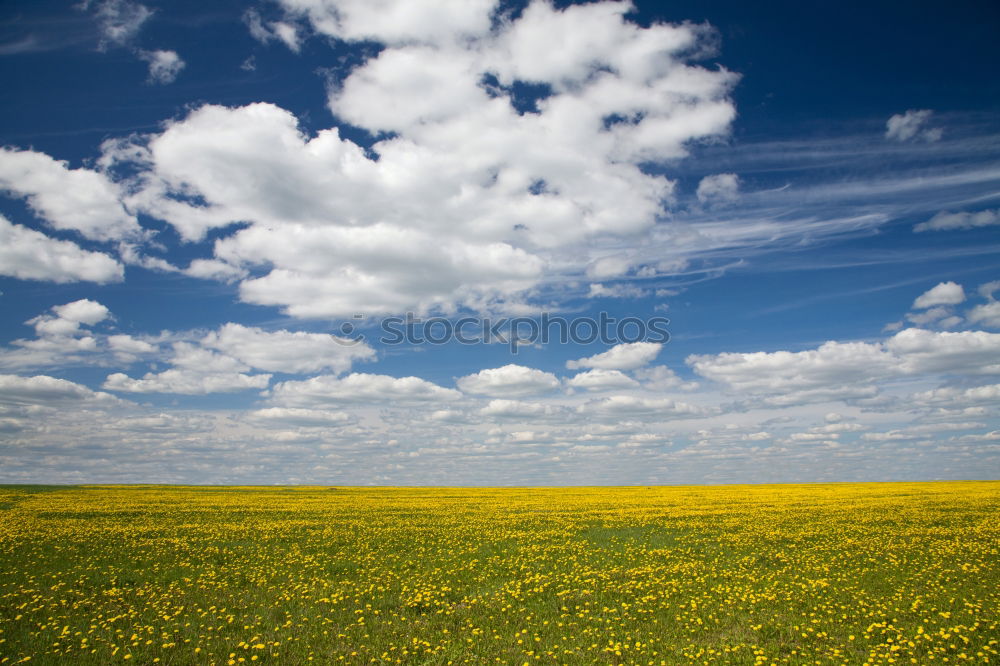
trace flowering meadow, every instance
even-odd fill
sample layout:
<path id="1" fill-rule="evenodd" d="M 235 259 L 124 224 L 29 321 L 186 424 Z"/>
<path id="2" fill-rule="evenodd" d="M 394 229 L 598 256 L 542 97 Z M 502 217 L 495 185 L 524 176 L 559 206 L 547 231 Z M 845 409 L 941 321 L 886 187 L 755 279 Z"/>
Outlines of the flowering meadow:
<path id="1" fill-rule="evenodd" d="M 921 664 L 1000 663 L 1000 482 L 917 483 L 684 487 L 452 489 L 448 488 L 202 487 L 157 486 L 0 487 L 0 663 L 145 664 L 715 664 Z"/>

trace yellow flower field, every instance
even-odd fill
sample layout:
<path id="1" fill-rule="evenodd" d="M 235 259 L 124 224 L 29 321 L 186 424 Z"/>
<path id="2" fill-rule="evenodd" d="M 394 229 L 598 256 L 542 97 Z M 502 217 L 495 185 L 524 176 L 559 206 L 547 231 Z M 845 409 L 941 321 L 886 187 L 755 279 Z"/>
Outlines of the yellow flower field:
<path id="1" fill-rule="evenodd" d="M 997 663 L 1000 659 L 1000 482 L 525 489 L 254 487 L 0 487 L 0 663 L 147 664 L 626 664 L 916 664 Z"/>

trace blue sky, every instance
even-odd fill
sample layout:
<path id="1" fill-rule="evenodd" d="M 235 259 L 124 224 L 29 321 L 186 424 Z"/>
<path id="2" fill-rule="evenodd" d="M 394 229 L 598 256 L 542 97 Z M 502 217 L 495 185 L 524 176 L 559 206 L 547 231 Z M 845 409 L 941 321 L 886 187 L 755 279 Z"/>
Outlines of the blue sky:
<path id="1" fill-rule="evenodd" d="M 985 2 L 950 2 L 946 13 L 909 4 L 679 3 L 297 0 L 213 3 L 92 0 L 84 2 L 7 2 L 0 10 L 0 313 L 0 482 L 87 482 L 558 485 L 995 478 L 1000 474 L 1000 84 L 999 9 Z M 540 318 L 668 320 L 669 337 L 510 343 L 387 343 L 381 324 L 408 314 L 439 326 Z"/>

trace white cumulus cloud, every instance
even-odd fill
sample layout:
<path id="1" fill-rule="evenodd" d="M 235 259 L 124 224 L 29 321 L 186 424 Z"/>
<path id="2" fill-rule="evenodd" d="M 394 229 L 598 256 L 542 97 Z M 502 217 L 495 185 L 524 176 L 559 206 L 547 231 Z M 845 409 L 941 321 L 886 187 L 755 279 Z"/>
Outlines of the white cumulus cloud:
<path id="1" fill-rule="evenodd" d="M 431 402 L 456 400 L 462 396 L 459 392 L 416 377 L 405 377 L 397 378 L 384 375 L 353 373 L 342 378 L 329 375 L 323 375 L 300 381 L 289 381 L 276 384 L 271 392 L 272 400 L 280 405 L 308 407 L 349 402 L 366 402 L 400 404 L 418 404 Z"/>
<path id="2" fill-rule="evenodd" d="M 643 342 L 619 344 L 604 352 L 588 357 L 566 362 L 567 369 L 591 368 L 609 370 L 633 370 L 649 364 L 656 358 L 662 347 L 661 343 Z"/>
<path id="3" fill-rule="evenodd" d="M 369 345 L 361 341 L 356 342 L 328 334 L 281 330 L 271 332 L 235 323 L 227 323 L 204 337 L 201 345 L 219 351 L 254 368 L 272 372 L 303 373 L 325 371 L 344 372 L 350 369 L 354 361 L 373 360 L 376 354 Z"/>
<path id="4" fill-rule="evenodd" d="M 341 426 L 355 422 L 355 418 L 347 412 L 298 408 L 276 407 L 248 411 L 247 416 L 254 420 L 270 423 L 278 423 L 289 426 L 308 427 L 324 427 Z"/>
<path id="5" fill-rule="evenodd" d="M 963 230 L 982 227 L 1000 225 L 1000 209 L 986 210 L 974 212 L 954 212 L 940 211 L 929 220 L 918 224 L 914 226 L 914 232 L 955 230 Z"/>
<path id="6" fill-rule="evenodd" d="M 102 388 L 124 392 L 193 394 L 224 393 L 266 388 L 271 378 L 270 374 L 246 374 L 250 367 L 236 359 L 186 342 L 174 343 L 174 351 L 171 361 L 173 367 L 161 372 L 149 372 L 137 380 L 123 373 L 113 373 L 106 378 Z"/>
<path id="7" fill-rule="evenodd" d="M 40 232 L 12 223 L 0 214 L 0 274 L 24 280 L 38 280 L 62 283 L 81 281 L 105 283 L 122 281 L 125 267 L 106 254 L 84 250 L 71 241 L 53 239 Z"/>
<path id="8" fill-rule="evenodd" d="M 199 240 L 211 229 L 223 229 L 211 263 L 192 264 L 187 272 L 211 279 L 238 280 L 243 301 L 281 307 L 296 317 L 321 317 L 469 308 L 478 310 L 522 302 L 524 295 L 552 274 L 583 271 L 592 263 L 591 246 L 613 237 L 635 237 L 652 231 L 672 198 L 674 183 L 644 166 L 685 156 L 690 142 L 727 133 L 736 112 L 728 95 L 738 77 L 724 69 L 695 63 L 713 39 L 707 26 L 656 24 L 644 28 L 629 20 L 627 3 L 596 3 L 557 9 L 545 2 L 532 2 L 518 18 L 493 21 L 496 2 L 338 2 L 287 0 L 282 21 L 267 22 L 253 14 L 246 20 L 259 39 L 291 39 L 311 32 L 351 42 L 374 41 L 385 47 L 329 86 L 329 106 L 338 117 L 369 132 L 377 139 L 368 150 L 342 137 L 335 127 L 307 136 L 289 111 L 264 103 L 235 108 L 206 105 L 166 125 L 164 131 L 132 140 L 107 142 L 102 166 L 130 165 L 128 207 L 170 223 L 187 240 Z M 530 100 L 520 90 L 530 87 L 539 94 Z"/>
<path id="9" fill-rule="evenodd" d="M 199 395 L 213 393 L 226 393 L 265 388 L 270 380 L 270 375 L 252 375 L 230 372 L 201 372 L 190 369 L 172 368 L 158 373 L 146 373 L 142 378 L 134 379 L 123 373 L 113 373 L 106 378 L 102 388 L 115 391 L 141 393 L 161 393 Z"/>
<path id="10" fill-rule="evenodd" d="M 127 355 L 148 354 L 155 352 L 157 347 L 149 342 L 126 334 L 117 334 L 108 336 L 107 341 L 110 349 L 116 352 Z"/>
<path id="11" fill-rule="evenodd" d="M 106 319 L 110 316 L 110 312 L 107 307 L 100 303 L 89 299 L 81 299 L 76 301 L 61 305 L 55 306 L 51 309 L 62 319 L 91 326 L 100 322 Z"/>
<path id="12" fill-rule="evenodd" d="M 273 40 L 281 41 L 293 52 L 298 53 L 301 48 L 301 34 L 294 24 L 283 21 L 271 21 L 265 22 L 257 11 L 249 10 L 243 17 L 252 36 L 261 43 L 266 44 Z"/>
<path id="13" fill-rule="evenodd" d="M 921 140 L 929 142 L 934 142 L 941 139 L 943 129 L 927 127 L 934 112 L 930 110 L 909 110 L 902 114 L 895 114 L 887 121 L 885 137 L 888 139 L 902 142 L 914 140 Z"/>
<path id="14" fill-rule="evenodd" d="M 559 410 L 553 406 L 537 402 L 530 402 L 507 399 L 493 399 L 484 407 L 480 410 L 480 414 L 487 417 L 509 419 L 531 419 L 558 414 Z"/>
<path id="15" fill-rule="evenodd" d="M 918 404 L 955 408 L 964 408 L 968 406 L 985 403 L 995 405 L 1000 404 L 1000 384 L 990 384 L 970 388 L 952 387 L 946 387 L 918 393 L 912 396 L 912 401 Z"/>
<path id="16" fill-rule="evenodd" d="M 931 289 L 919 296 L 913 303 L 913 307 L 917 309 L 926 309 L 934 306 L 947 305 L 953 305 L 961 303 L 965 300 L 965 294 L 962 286 L 952 281 L 940 283 Z"/>
<path id="17" fill-rule="evenodd" d="M 592 400 L 578 407 L 578 411 L 593 414 L 616 417 L 639 416 L 647 416 L 651 420 L 669 420 L 677 418 L 704 416 L 713 412 L 709 409 L 663 397 L 647 397 L 628 395 L 615 395 L 609 397 Z"/>
<path id="18" fill-rule="evenodd" d="M 135 217 L 126 211 L 120 202 L 121 192 L 118 186 L 101 173 L 83 168 L 70 169 L 67 164 L 35 151 L 1 148 L 0 153 L 0 188 L 15 196 L 24 197 L 33 211 L 54 229 L 77 231 L 88 239 L 101 241 L 136 238 L 142 232 Z"/>
<path id="19" fill-rule="evenodd" d="M 735 174 L 727 173 L 706 176 L 700 181 L 696 191 L 696 197 L 702 204 L 721 203 L 729 203 L 735 201 L 739 195 L 739 177 Z"/>
<path id="20" fill-rule="evenodd" d="M 137 36 L 145 22 L 152 16 L 153 12 L 145 5 L 129 0 L 83 0 L 78 8 L 85 10 L 91 10 L 97 20 L 102 36 L 101 49 L 111 46 L 125 46 Z"/>
<path id="21" fill-rule="evenodd" d="M 567 381 L 567 386 L 574 388 L 580 388 L 593 391 L 598 391 L 639 387 L 639 383 L 618 370 L 612 370 L 596 368 L 591 370 L 579 373 Z"/>
<path id="22" fill-rule="evenodd" d="M 447 42 L 463 37 L 479 36 L 489 31 L 494 0 L 425 0 L 419 4 L 403 0 L 339 0 L 335 2 L 328 0 L 278 0 L 292 18 L 305 18 L 317 33 L 349 41 L 361 41 L 370 40 L 392 45 L 415 43 L 433 43 Z"/>
<path id="23" fill-rule="evenodd" d="M 699 375 L 720 382 L 732 389 L 744 393 L 775 396 L 768 403 L 776 405 L 854 397 L 875 397 L 875 383 L 896 377 L 926 375 L 992 374 L 1000 372 L 1000 335 L 981 331 L 937 332 L 920 329 L 905 329 L 883 342 L 828 342 L 815 349 L 798 352 L 780 351 L 775 352 L 725 353 L 714 355 L 691 355 L 686 361 Z"/>
<path id="24" fill-rule="evenodd" d="M 149 70 L 148 82 L 162 85 L 172 83 L 185 66 L 185 62 L 181 59 L 177 52 L 172 50 L 155 50 L 149 51 L 141 50 L 137 53 L 141 59 L 147 62 Z"/>
<path id="25" fill-rule="evenodd" d="M 28 377 L 5 374 L 0 374 L 0 404 L 53 406 L 63 403 L 89 403 L 110 406 L 121 402 L 109 394 L 101 392 L 96 392 L 82 385 L 66 380 L 43 375 Z"/>
<path id="26" fill-rule="evenodd" d="M 518 397 L 547 392 L 558 388 L 559 380 L 552 374 L 543 371 L 514 364 L 509 364 L 502 367 L 484 370 L 458 379 L 457 384 L 462 391 L 471 394 L 501 397 Z"/>
<path id="27" fill-rule="evenodd" d="M 966 316 L 969 322 L 975 324 L 991 328 L 1000 328 L 1000 301 L 990 301 L 990 302 L 976 306 L 969 311 Z"/>

